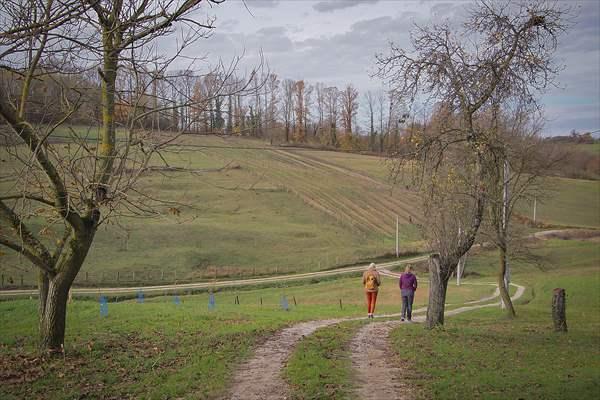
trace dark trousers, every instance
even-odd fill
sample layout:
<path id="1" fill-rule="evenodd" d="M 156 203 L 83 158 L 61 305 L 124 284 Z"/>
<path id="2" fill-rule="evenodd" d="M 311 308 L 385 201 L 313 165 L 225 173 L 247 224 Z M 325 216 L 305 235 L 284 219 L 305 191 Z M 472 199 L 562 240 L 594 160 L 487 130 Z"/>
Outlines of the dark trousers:
<path id="1" fill-rule="evenodd" d="M 403 290 L 402 293 L 402 318 L 406 318 L 411 321 L 412 315 L 412 309 L 414 298 L 414 291 Z"/>

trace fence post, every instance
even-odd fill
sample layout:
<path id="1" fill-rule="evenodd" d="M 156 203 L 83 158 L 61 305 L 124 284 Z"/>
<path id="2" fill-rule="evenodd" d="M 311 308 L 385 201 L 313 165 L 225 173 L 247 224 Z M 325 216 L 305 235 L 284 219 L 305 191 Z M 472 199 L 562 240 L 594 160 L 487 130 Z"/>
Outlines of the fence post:
<path id="1" fill-rule="evenodd" d="M 554 325 L 554 330 L 557 332 L 567 332 L 566 311 L 566 294 L 565 289 L 560 288 L 556 288 L 553 292 L 552 309 L 552 313 Z"/>
<path id="2" fill-rule="evenodd" d="M 132 281 L 135 281 L 135 271 L 132 271 Z"/>
<path id="3" fill-rule="evenodd" d="M 117 271 L 117 282 L 121 281 L 120 280 L 120 271 Z"/>
<path id="4" fill-rule="evenodd" d="M 1 287 L 4 288 L 4 284 L 5 278 L 3 273 L 1 276 Z"/>
<path id="5" fill-rule="evenodd" d="M 24 285 L 24 278 L 22 274 L 20 276 L 21 283 L 21 287 L 25 286 Z"/>

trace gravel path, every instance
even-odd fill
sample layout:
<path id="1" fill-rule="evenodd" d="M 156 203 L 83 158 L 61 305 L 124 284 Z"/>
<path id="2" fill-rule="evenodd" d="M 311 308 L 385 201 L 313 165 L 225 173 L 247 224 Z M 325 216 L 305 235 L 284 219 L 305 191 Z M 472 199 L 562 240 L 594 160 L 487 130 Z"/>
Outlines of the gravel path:
<path id="1" fill-rule="evenodd" d="M 289 389 L 281 374 L 289 357 L 300 340 L 320 328 L 347 321 L 360 320 L 365 318 L 344 318 L 304 322 L 281 330 L 271 337 L 262 345 L 256 348 L 253 356 L 239 367 L 234 377 L 232 387 L 225 399 L 238 400 L 283 400 L 289 398 Z M 356 374 L 357 398 L 368 400 L 383 399 L 388 400 L 410 398 L 411 388 L 403 381 L 404 371 L 391 359 L 393 352 L 389 346 L 388 338 L 390 331 L 402 323 L 398 321 L 376 321 L 383 318 L 398 317 L 399 313 L 390 315 L 381 315 L 360 329 L 350 344 L 352 365 Z M 498 306 L 498 303 L 466 306 L 446 312 L 448 316 L 471 310 L 485 307 Z M 522 296 L 525 288 L 516 284 L 517 290 L 512 300 L 515 300 Z M 412 320 L 417 323 L 424 322 L 424 315 L 415 315 Z M 413 311 L 413 313 L 424 313 L 426 309 L 422 308 Z"/>

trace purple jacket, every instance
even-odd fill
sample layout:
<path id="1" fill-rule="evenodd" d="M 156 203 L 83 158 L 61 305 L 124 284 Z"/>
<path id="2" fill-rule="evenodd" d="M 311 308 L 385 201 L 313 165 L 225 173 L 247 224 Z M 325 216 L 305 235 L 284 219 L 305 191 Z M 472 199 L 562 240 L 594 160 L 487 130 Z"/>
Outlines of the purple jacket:
<path id="1" fill-rule="evenodd" d="M 399 281 L 399 286 L 401 290 L 410 290 L 415 291 L 417 288 L 417 280 L 415 275 L 409 272 L 407 273 L 402 273 L 400 278 Z"/>

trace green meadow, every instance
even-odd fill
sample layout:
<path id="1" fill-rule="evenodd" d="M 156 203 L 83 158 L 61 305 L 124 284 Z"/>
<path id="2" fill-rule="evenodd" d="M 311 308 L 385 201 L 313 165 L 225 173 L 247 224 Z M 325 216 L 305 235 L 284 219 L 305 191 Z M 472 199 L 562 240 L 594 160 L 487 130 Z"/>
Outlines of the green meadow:
<path id="1" fill-rule="evenodd" d="M 82 286 L 98 286 L 156 284 L 313 271 L 366 261 L 394 252 L 396 216 L 399 220 L 401 251 L 412 251 L 424 248 L 416 223 L 420 223 L 418 198 L 401 185 L 393 187 L 387 182 L 387 161 L 375 156 L 316 150 L 281 148 L 257 140 L 186 135 L 151 164 L 154 168 L 179 167 L 178 171 L 153 169 L 142 176 L 138 189 L 150 196 L 178 203 L 178 215 L 173 215 L 170 205 L 158 206 L 159 215 L 150 218 L 122 217 L 102 226 L 75 284 Z M 538 221 L 555 225 L 590 227 L 600 227 L 600 194 L 597 182 L 554 178 L 548 180 L 556 190 L 553 196 L 538 201 Z M 34 285 L 36 281 L 35 271 L 25 259 L 3 250 L 0 266 L 5 286 Z M 0 190 L 10 193 L 18 182 L 8 172 L 18 165 L 1 149 L 0 154 L 4 162 Z M 27 220 L 34 232 L 42 230 L 41 222 L 34 217 Z M 523 205 L 520 213 L 530 215 L 530 205 Z M 75 131 L 82 136 L 87 132 Z"/>

